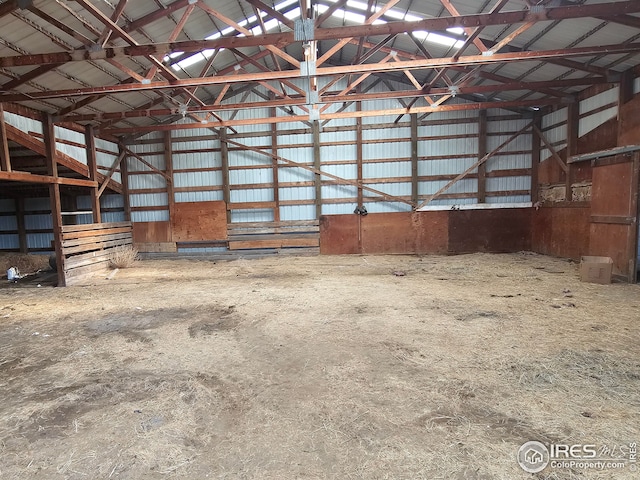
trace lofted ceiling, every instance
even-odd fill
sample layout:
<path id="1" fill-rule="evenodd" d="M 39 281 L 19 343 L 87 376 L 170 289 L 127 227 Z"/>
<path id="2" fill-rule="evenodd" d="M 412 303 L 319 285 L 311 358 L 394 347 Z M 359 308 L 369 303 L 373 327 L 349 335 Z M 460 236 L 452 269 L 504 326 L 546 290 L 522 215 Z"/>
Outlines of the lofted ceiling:
<path id="1" fill-rule="evenodd" d="M 52 114 L 56 121 L 92 125 L 102 134 L 127 135 L 189 121 L 214 128 L 232 120 L 237 109 L 276 105 L 289 115 L 313 119 L 314 105 L 343 105 L 350 100 L 375 101 L 384 98 L 396 99 L 398 108 L 449 109 L 455 96 L 475 102 L 529 111 L 572 101 L 577 93 L 593 84 L 619 82 L 622 73 L 640 64 L 640 1 L 568 0 L 195 0 L 5 0 L 0 6 L 0 102 L 12 102 Z M 260 92 L 263 102 L 245 103 L 247 92 Z M 370 88 L 374 84 L 383 86 L 385 91 Z"/>

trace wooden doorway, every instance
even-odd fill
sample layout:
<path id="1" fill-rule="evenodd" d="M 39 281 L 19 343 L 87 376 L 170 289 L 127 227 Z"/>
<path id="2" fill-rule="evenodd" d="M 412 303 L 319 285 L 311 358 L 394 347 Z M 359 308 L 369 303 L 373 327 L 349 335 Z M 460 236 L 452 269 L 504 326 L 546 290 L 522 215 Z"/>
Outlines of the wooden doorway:
<path id="1" fill-rule="evenodd" d="M 614 264 L 614 275 L 617 279 L 633 283 L 637 282 L 638 248 L 638 194 L 639 186 L 640 154 L 637 150 L 632 153 L 621 154 L 605 158 L 594 160 L 591 208 L 590 245 L 590 254 L 612 257 Z"/>

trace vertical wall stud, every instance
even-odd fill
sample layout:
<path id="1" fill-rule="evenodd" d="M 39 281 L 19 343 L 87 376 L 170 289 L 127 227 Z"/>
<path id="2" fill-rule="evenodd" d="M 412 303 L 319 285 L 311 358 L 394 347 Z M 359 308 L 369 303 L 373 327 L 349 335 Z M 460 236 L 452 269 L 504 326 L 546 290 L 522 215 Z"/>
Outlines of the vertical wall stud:
<path id="1" fill-rule="evenodd" d="M 313 150 L 314 168 L 319 170 L 321 167 L 320 142 L 320 125 L 318 120 L 314 120 L 312 124 L 313 142 Z M 319 219 L 322 213 L 322 186 L 321 177 L 317 172 L 314 177 L 315 191 L 316 219 Z"/>
<path id="2" fill-rule="evenodd" d="M 123 201 L 125 221 L 131 221 L 131 209 L 129 195 L 129 184 L 128 161 L 128 157 L 125 153 L 125 155 L 120 163 L 120 168 L 121 182 L 123 193 Z M 121 155 L 123 150 L 123 146 L 119 144 L 119 155 Z"/>
<path id="3" fill-rule="evenodd" d="M 94 131 L 92 126 L 87 126 L 85 130 L 85 141 L 87 156 L 87 162 L 89 170 L 89 178 L 92 180 L 97 182 L 97 160 Z M 101 213 L 99 191 L 99 187 L 97 184 L 90 192 L 91 207 L 93 216 L 93 223 L 101 223 Z"/>
<path id="4" fill-rule="evenodd" d="M 566 161 L 571 156 L 578 153 L 579 119 L 579 102 L 576 101 L 568 105 L 567 134 L 567 149 L 566 147 L 567 156 Z M 565 175 L 565 197 L 566 201 L 572 201 L 572 188 L 574 173 L 573 164 L 567 162 L 568 169 Z"/>
<path id="5" fill-rule="evenodd" d="M 478 120 L 478 159 L 482 159 L 487 153 L 487 111 L 483 109 L 479 111 Z M 478 181 L 477 199 L 478 203 L 486 203 L 486 162 L 484 162 L 478 166 L 478 176 L 477 183 Z"/>
<path id="6" fill-rule="evenodd" d="M 363 182 L 363 126 L 361 117 L 356 117 L 356 153 L 357 175 L 357 181 L 360 186 L 357 190 L 357 202 L 358 206 L 363 206 L 363 191 L 361 187 Z M 356 101 L 356 111 L 362 111 L 362 105 L 360 101 Z M 361 88 L 359 84 L 357 88 L 357 93 L 361 93 Z"/>
<path id="7" fill-rule="evenodd" d="M 231 223 L 231 212 L 229 208 L 230 202 L 230 194 L 229 171 L 228 142 L 226 142 L 227 136 L 227 132 L 226 127 L 222 127 L 219 134 L 221 149 L 222 177 L 223 175 L 223 198 L 226 204 L 227 218 L 227 224 Z"/>
<path id="8" fill-rule="evenodd" d="M 410 116 L 411 144 L 411 197 L 412 201 L 416 206 L 419 202 L 419 191 L 418 172 L 418 122 L 416 113 L 412 113 Z"/>
<path id="9" fill-rule="evenodd" d="M 49 194 L 51 210 L 57 270 L 58 286 L 66 286 L 64 258 L 62 247 L 62 223 L 61 206 L 60 185 L 52 182 L 49 186 Z M 49 176 L 58 178 L 58 170 L 57 165 L 54 126 L 51 115 L 45 114 L 43 117 L 43 126 L 47 171 Z"/>
<path id="10" fill-rule="evenodd" d="M 273 157 L 272 156 L 273 198 L 275 204 L 274 211 L 274 222 L 280 222 L 280 211 L 279 188 L 279 174 L 278 161 L 276 157 L 278 154 L 278 140 L 277 123 L 271 123 L 271 150 Z M 275 117 L 277 112 L 275 107 L 270 107 L 270 116 Z"/>
<path id="11" fill-rule="evenodd" d="M 175 193 L 174 186 L 173 163 L 173 156 L 171 135 L 171 131 L 165 131 L 163 139 L 164 143 L 165 171 L 168 177 L 166 181 L 166 186 L 168 198 L 169 224 L 173 226 L 175 211 Z M 172 233 L 173 228 L 171 226 L 170 231 L 170 238 L 172 238 Z"/>
<path id="12" fill-rule="evenodd" d="M 5 125 L 4 116 L 4 112 L 3 107 L 1 102 L 0 104 L 0 170 L 10 172 L 11 168 L 10 154 L 8 146 L 8 142 Z"/>
<path id="13" fill-rule="evenodd" d="M 538 132 L 541 131 L 542 125 L 542 115 L 536 114 L 534 126 L 537 127 L 532 130 L 532 141 L 531 164 L 531 183 L 530 190 L 531 200 L 533 204 L 539 201 L 539 170 L 541 151 L 541 140 Z"/>

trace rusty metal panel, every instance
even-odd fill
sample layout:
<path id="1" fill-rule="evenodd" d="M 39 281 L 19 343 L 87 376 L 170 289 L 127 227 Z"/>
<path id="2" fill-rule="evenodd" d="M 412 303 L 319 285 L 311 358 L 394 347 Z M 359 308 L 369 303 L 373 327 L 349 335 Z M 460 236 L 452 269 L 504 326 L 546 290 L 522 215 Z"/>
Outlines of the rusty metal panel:
<path id="1" fill-rule="evenodd" d="M 449 245 L 448 249 L 450 253 L 495 252 L 513 252 L 531 249 L 531 209 L 527 208 L 517 209 L 463 210 L 449 211 Z"/>
<path id="2" fill-rule="evenodd" d="M 543 254 L 579 260 L 581 256 L 589 254 L 589 221 L 591 209 L 587 207 L 544 207 L 533 212 L 532 229 L 532 250 Z"/>
<path id="3" fill-rule="evenodd" d="M 620 131 L 618 141 L 618 145 L 635 145 L 640 143 L 640 115 L 638 115 L 638 110 L 640 106 L 640 97 L 636 96 L 631 100 L 623 105 L 620 110 Z"/>
<path id="4" fill-rule="evenodd" d="M 611 257 L 614 263 L 613 268 L 614 274 L 633 280 L 635 273 L 637 230 L 638 160 L 593 167 L 590 238 L 590 254 L 594 255 Z"/>
<path id="5" fill-rule="evenodd" d="M 356 254 L 360 252 L 358 236 L 360 216 L 353 215 L 324 215 L 320 217 L 320 253 L 329 255 L 344 254 Z"/>
<path id="6" fill-rule="evenodd" d="M 370 214 L 362 219 L 362 253 L 371 254 L 408 253 L 414 253 L 416 249 L 416 237 L 412 222 L 412 214 L 409 212 L 401 212 L 399 213 L 382 213 Z"/>
<path id="7" fill-rule="evenodd" d="M 325 215 L 321 217 L 320 226 L 320 254 L 352 254 L 356 253 L 375 254 L 386 254 L 390 253 L 407 254 L 443 254 L 447 252 L 448 238 L 448 211 L 434 211 L 432 212 L 399 212 L 370 214 L 364 217 L 359 217 L 355 215 Z"/>
<path id="8" fill-rule="evenodd" d="M 631 229 L 629 225 L 613 224 L 604 224 L 592 223 L 590 227 L 590 254 L 600 256 L 611 257 L 613 261 L 613 273 L 620 276 L 627 277 L 629 273 L 629 265 L 630 255 L 635 256 L 635 252 L 628 250 L 629 234 L 635 233 L 635 229 Z"/>
<path id="9" fill-rule="evenodd" d="M 630 212 L 630 204 L 632 192 L 631 185 L 633 173 L 633 164 L 629 162 L 610 165 L 594 167 L 593 170 L 592 201 L 591 199 L 592 215 L 622 215 L 627 216 L 636 212 Z"/>

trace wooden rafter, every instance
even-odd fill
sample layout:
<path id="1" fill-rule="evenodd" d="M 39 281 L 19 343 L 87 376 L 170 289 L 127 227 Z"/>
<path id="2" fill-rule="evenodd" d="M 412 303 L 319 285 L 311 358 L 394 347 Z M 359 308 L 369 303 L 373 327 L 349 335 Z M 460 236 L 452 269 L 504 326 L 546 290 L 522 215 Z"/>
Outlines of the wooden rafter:
<path id="1" fill-rule="evenodd" d="M 419 30 L 442 31 L 455 27 L 465 28 L 483 26 L 516 24 L 521 23 L 591 17 L 608 14 L 612 11 L 616 11 L 620 14 L 629 13 L 636 13 L 640 11 L 640 5 L 635 1 L 630 0 L 608 3 L 602 3 L 590 5 L 550 7 L 546 9 L 544 16 L 526 11 L 516 11 L 432 18 L 411 22 L 403 21 L 372 25 L 361 25 L 345 27 L 325 28 L 316 29 L 314 36 L 316 40 L 322 40 L 350 38 L 365 36 L 406 33 Z M 268 45 L 286 45 L 294 42 L 293 32 L 284 32 L 244 37 L 227 37 L 214 40 L 183 42 L 173 51 L 197 51 L 203 48 L 213 48 L 222 47 L 226 48 Z M 152 54 L 159 53 L 163 54 L 171 51 L 171 46 L 159 44 L 154 50 L 153 45 L 147 45 L 146 53 Z"/>
<path id="2" fill-rule="evenodd" d="M 608 83 L 608 79 L 596 77 L 558 80 L 534 82 L 515 82 L 508 84 L 491 84 L 463 86 L 459 87 L 459 95 L 467 95 L 500 91 L 506 91 L 536 89 L 546 86 L 553 87 L 587 86 Z M 74 114 L 56 117 L 56 120 L 74 122 L 118 120 L 129 118 L 175 115 L 180 113 L 178 108 L 151 109 L 159 102 L 155 101 L 147 104 L 138 109 L 121 112 L 86 114 Z M 214 99 L 211 104 L 188 107 L 187 111 L 191 113 L 204 113 L 212 110 L 224 111 L 244 109 L 263 108 L 271 106 L 280 107 L 300 105 L 304 105 L 306 100 L 303 96 L 273 99 L 262 102 L 245 102 L 221 104 L 219 98 Z M 386 99 L 401 99 L 418 97 L 423 94 L 423 90 L 393 90 L 386 92 L 364 93 L 355 93 L 341 94 L 337 92 L 325 92 L 320 98 L 321 103 L 341 103 L 355 101 L 370 101 Z M 446 88 L 433 88 L 428 91 L 434 96 L 450 94 L 450 90 Z"/>
<path id="3" fill-rule="evenodd" d="M 450 58 L 440 58 L 404 61 L 391 62 L 383 64 L 369 64 L 349 65 L 317 68 L 316 73 L 317 77 L 357 73 L 396 71 L 422 69 L 430 69 L 448 66 L 473 66 L 487 64 L 496 64 L 511 61 L 545 60 L 551 58 L 558 58 L 596 55 L 602 53 L 612 54 L 634 52 L 640 52 L 640 42 L 623 45 L 600 45 L 567 49 L 498 53 L 491 55 L 473 55 L 461 57 L 456 61 Z M 108 86 L 26 93 L 4 94 L 0 95 L 0 101 L 10 102 L 89 95 L 107 95 L 112 93 L 175 88 L 183 88 L 205 85 L 223 84 L 227 82 L 236 83 L 298 78 L 303 76 L 299 70 L 285 70 L 281 71 L 239 74 L 232 76 L 222 76 L 181 79 L 175 79 L 169 82 L 152 82 L 145 84 L 112 85 Z"/>
<path id="4" fill-rule="evenodd" d="M 551 105 L 561 105 L 562 101 L 558 99 L 542 99 L 517 102 L 506 101 L 498 102 L 486 102 L 414 107 L 406 109 L 365 110 L 357 112 L 336 112 L 323 114 L 320 120 L 327 120 L 364 117 L 375 117 L 379 116 L 418 113 L 429 113 L 451 111 L 473 110 L 495 108 L 501 108 L 505 109 L 517 107 L 541 107 Z M 187 124 L 159 125 L 104 129 L 103 133 L 114 135 L 136 133 L 142 133 L 156 131 L 213 128 L 260 124 L 307 122 L 308 116 L 302 115 L 291 115 L 289 116 L 267 117 L 250 119 L 230 120 L 222 122 L 214 122 Z"/>

